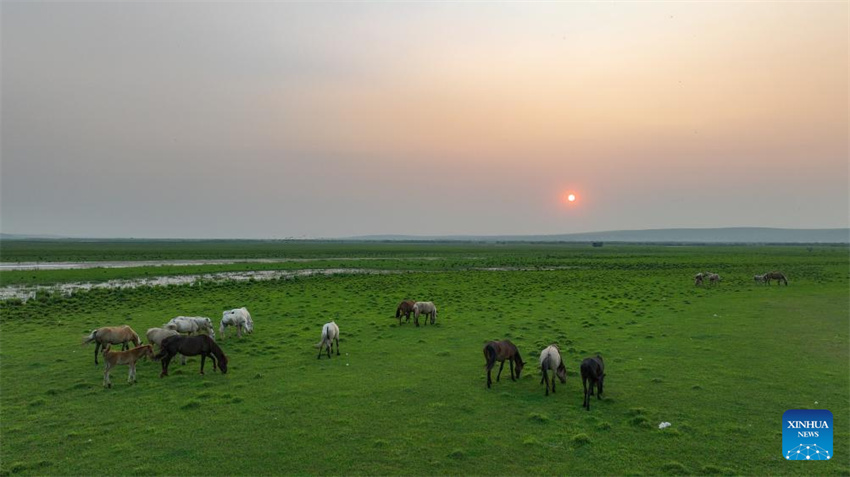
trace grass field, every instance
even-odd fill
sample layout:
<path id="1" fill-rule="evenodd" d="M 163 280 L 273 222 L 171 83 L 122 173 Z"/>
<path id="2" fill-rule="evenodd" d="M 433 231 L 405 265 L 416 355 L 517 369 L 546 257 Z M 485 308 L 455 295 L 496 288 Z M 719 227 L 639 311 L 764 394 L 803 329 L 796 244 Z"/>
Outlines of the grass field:
<path id="1" fill-rule="evenodd" d="M 746 475 L 850 475 L 850 261 L 847 247 L 689 247 L 515 245 L 322 244 L 266 251 L 262 258 L 292 257 L 323 258 L 321 262 L 235 265 L 241 267 L 338 267 L 333 258 L 389 258 L 381 261 L 347 260 L 342 266 L 407 270 L 391 275 L 344 275 L 265 281 L 93 291 L 66 297 L 42 295 L 32 301 L 0 303 L 0 474 L 5 475 L 265 475 L 291 474 L 516 475 L 524 474 L 610 475 L 699 474 Z M 97 326 L 128 323 L 141 333 L 177 315 L 211 316 L 217 324 L 222 310 L 247 305 L 255 320 L 255 334 L 240 339 L 218 340 L 231 360 L 229 374 L 198 375 L 199 359 L 190 358 L 187 367 L 173 362 L 170 377 L 159 379 L 159 363 L 141 363 L 136 386 L 126 384 L 126 367 L 112 374 L 113 389 L 102 388 L 102 366 L 93 365 L 93 347 L 80 347 L 82 336 Z M 783 411 L 803 408 L 830 409 L 834 415 L 835 458 L 827 462 L 785 462 L 781 453 Z M 519 381 L 502 380 L 487 391 L 482 348 L 486 340 L 511 338 L 529 364 Z M 3 242 L 3 261 L 55 260 L 154 259 L 156 245 L 144 245 L 145 254 L 117 246 L 107 255 L 26 245 L 10 257 Z M 606 357 L 605 398 L 583 411 L 578 366 L 582 358 L 598 352 Z M 551 342 L 559 343 L 570 374 L 556 394 L 546 397 L 535 364 L 540 350 Z M 1 272 L 2 285 L 102 279 L 102 268 L 93 270 Z M 437 325 L 417 328 L 391 318 L 402 298 L 431 299 L 440 307 Z M 261 258 L 229 242 L 203 251 L 163 251 L 160 258 Z M 341 357 L 315 359 L 321 324 L 333 319 L 341 326 Z M 792 283 L 787 287 L 755 285 L 752 274 L 781 268 Z M 706 269 L 720 273 L 725 280 L 713 289 L 694 288 L 691 276 Z M 109 274 L 131 277 L 163 271 L 159 266 L 111 270 Z M 662 420 L 673 426 L 659 431 Z"/>

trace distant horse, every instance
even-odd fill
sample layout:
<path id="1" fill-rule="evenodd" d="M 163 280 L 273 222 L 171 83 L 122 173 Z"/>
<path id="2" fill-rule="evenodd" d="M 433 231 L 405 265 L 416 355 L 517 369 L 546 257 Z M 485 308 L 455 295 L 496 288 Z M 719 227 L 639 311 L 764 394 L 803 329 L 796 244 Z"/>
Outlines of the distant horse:
<path id="1" fill-rule="evenodd" d="M 172 319 L 162 327 L 166 329 L 171 329 L 182 333 L 186 333 L 190 335 L 198 334 L 202 332 L 208 334 L 214 339 L 215 337 L 214 330 L 210 318 L 206 317 L 195 317 L 179 316 Z"/>
<path id="2" fill-rule="evenodd" d="M 590 398 L 594 393 L 593 388 L 595 384 L 597 388 L 597 398 L 601 400 L 601 395 L 603 391 L 603 383 L 605 375 L 604 370 L 604 361 L 598 353 L 595 357 L 583 359 L 580 368 L 582 378 L 582 382 L 584 390 L 584 398 L 583 405 L 589 412 L 590 408 Z"/>
<path id="3" fill-rule="evenodd" d="M 239 308 L 230 310 L 223 312 L 223 319 L 225 315 L 241 315 L 244 319 L 245 324 L 244 327 L 245 331 L 250 335 L 253 331 L 253 321 L 251 316 L 246 307 Z"/>
<path id="4" fill-rule="evenodd" d="M 128 383 L 132 383 L 136 382 L 136 362 L 144 357 L 153 358 L 152 346 L 148 344 L 125 351 L 111 351 L 109 344 L 106 344 L 103 350 L 103 357 L 105 362 L 104 383 L 104 387 L 112 388 L 112 384 L 109 375 L 112 368 L 118 365 L 129 365 L 129 370 Z"/>
<path id="5" fill-rule="evenodd" d="M 162 346 L 161 344 L 164 339 L 171 336 L 179 335 L 180 333 L 177 331 L 172 329 L 156 328 L 149 328 L 146 333 L 146 337 L 149 343 L 158 345 L 162 350 Z M 184 365 L 186 364 L 186 356 L 181 354 L 181 364 Z"/>
<path id="6" fill-rule="evenodd" d="M 698 286 L 702 285 L 704 280 L 705 276 L 702 272 L 698 273 L 694 276 L 694 286 Z"/>
<path id="7" fill-rule="evenodd" d="M 767 285 L 770 285 L 771 280 L 776 280 L 779 284 L 784 283 L 787 287 L 788 283 L 786 276 L 782 273 L 777 271 L 772 271 L 764 275 Z"/>
<path id="8" fill-rule="evenodd" d="M 497 361 L 501 362 L 500 368 L 497 374 L 497 383 L 500 379 L 500 376 L 503 369 L 505 360 L 509 360 L 509 367 L 511 374 L 511 379 L 515 381 L 514 372 L 516 369 L 516 379 L 519 379 L 524 363 L 520 354 L 516 346 L 509 340 L 491 341 L 485 345 L 483 351 L 486 361 L 485 368 L 487 372 L 487 387 L 490 388 L 492 383 L 491 371 Z"/>
<path id="9" fill-rule="evenodd" d="M 721 278 L 718 274 L 714 273 L 708 276 L 709 282 L 710 285 L 714 285 L 718 284 L 721 280 Z"/>
<path id="10" fill-rule="evenodd" d="M 437 315 L 437 309 L 433 302 L 417 302 L 413 305 L 414 319 L 415 324 L 418 328 L 419 324 L 419 319 L 420 313 L 430 317 L 430 322 L 432 325 L 436 323 L 435 322 Z M 423 322 L 427 325 L 427 320 Z"/>
<path id="11" fill-rule="evenodd" d="M 763 275 L 754 275 L 754 281 L 757 283 L 764 284 L 766 281 L 764 273 Z"/>
<path id="12" fill-rule="evenodd" d="M 209 357 L 213 364 L 214 372 L 218 367 L 224 375 L 227 373 L 227 369 L 228 359 L 222 350 L 212 338 L 206 335 L 189 336 L 179 335 L 175 335 L 164 339 L 161 344 L 162 349 L 153 359 L 162 361 L 162 371 L 160 377 L 168 376 L 168 366 L 172 358 L 179 353 L 186 356 L 192 356 L 201 355 L 201 359 L 200 374 L 204 374 L 205 359 Z"/>
<path id="13" fill-rule="evenodd" d="M 220 329 L 221 338 L 225 339 L 225 331 L 226 327 L 231 326 L 236 327 L 237 331 L 237 336 L 241 339 L 243 331 L 246 333 L 251 333 L 253 329 L 253 322 L 249 322 L 250 316 L 245 308 L 224 311 L 221 319 L 219 331 Z"/>
<path id="14" fill-rule="evenodd" d="M 565 365 L 561 357 L 559 347 L 553 343 L 542 351 L 540 357 L 540 364 L 542 375 L 541 384 L 546 383 L 546 395 L 549 395 L 549 386 L 550 380 L 547 372 L 552 370 L 553 374 L 551 380 L 551 387 L 553 394 L 555 391 L 555 375 L 563 384 L 566 383 L 566 370 Z"/>
<path id="15" fill-rule="evenodd" d="M 338 338 L 340 333 L 338 325 L 333 321 L 325 324 L 322 329 L 321 340 L 315 347 L 319 349 L 319 353 L 316 359 L 320 359 L 322 354 L 322 350 L 325 345 L 327 346 L 327 352 L 328 358 L 331 358 L 332 342 L 336 341 L 336 354 L 340 356 Z"/>
<path id="16" fill-rule="evenodd" d="M 406 300 L 399 303 L 396 313 L 396 317 L 399 321 L 399 326 L 401 323 L 401 317 L 405 315 L 406 321 L 404 322 L 409 322 L 411 313 L 415 311 L 414 310 L 415 300 Z"/>
<path id="17" fill-rule="evenodd" d="M 133 342 L 137 348 L 141 342 L 137 333 L 129 325 L 122 325 L 114 327 L 103 327 L 93 330 L 90 335 L 83 339 L 82 346 L 94 341 L 96 344 L 94 358 L 95 364 L 98 364 L 98 356 L 100 348 L 109 344 L 122 344 L 122 351 L 129 348 L 128 342 Z"/>

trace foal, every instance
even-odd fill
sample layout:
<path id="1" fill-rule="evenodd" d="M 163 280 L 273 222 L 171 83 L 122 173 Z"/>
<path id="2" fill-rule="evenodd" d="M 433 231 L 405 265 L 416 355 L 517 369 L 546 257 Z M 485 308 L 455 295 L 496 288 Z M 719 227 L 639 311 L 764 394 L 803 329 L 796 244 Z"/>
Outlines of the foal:
<path id="1" fill-rule="evenodd" d="M 553 376 L 551 379 L 551 387 L 553 394 L 555 391 L 555 375 L 564 385 L 566 382 L 566 369 L 562 359 L 557 345 L 553 344 L 542 350 L 540 357 L 540 364 L 542 373 L 541 384 L 546 383 L 546 394 L 548 397 L 549 391 L 549 386 L 550 380 L 547 371 L 553 371 Z"/>
<path id="2" fill-rule="evenodd" d="M 107 343 L 102 351 L 105 363 L 104 382 L 104 387 L 112 388 L 112 384 L 109 375 L 111 369 L 118 365 L 129 365 L 129 370 L 128 383 L 134 383 L 136 380 L 136 362 L 140 359 L 145 357 L 153 359 L 153 351 L 151 345 L 140 346 L 126 351 L 112 351 Z"/>
<path id="3" fill-rule="evenodd" d="M 514 368 L 516 368 L 516 379 L 519 379 L 524 363 L 516 346 L 509 340 L 491 341 L 485 345 L 483 351 L 486 361 L 485 368 L 487 372 L 487 387 L 490 388 L 492 383 L 491 371 L 494 366 L 496 361 L 502 362 L 497 376 L 499 382 L 501 373 L 503 369 L 505 360 L 509 360 L 509 366 L 511 374 L 511 379 L 515 381 L 514 374 Z M 516 366 L 513 365 L 516 360 Z"/>

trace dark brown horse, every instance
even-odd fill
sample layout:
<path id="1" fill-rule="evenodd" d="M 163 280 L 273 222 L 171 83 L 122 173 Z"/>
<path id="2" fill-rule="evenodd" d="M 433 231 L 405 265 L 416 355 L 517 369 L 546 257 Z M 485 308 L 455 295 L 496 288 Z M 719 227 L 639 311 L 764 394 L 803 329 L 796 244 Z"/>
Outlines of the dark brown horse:
<path id="1" fill-rule="evenodd" d="M 487 374 L 487 387 L 490 388 L 492 383 L 491 375 L 491 371 L 494 366 L 496 361 L 500 361 L 501 363 L 499 371 L 497 375 L 497 381 L 499 381 L 505 360 L 508 360 L 511 373 L 511 379 L 515 381 L 514 374 L 514 370 L 516 370 L 516 379 L 519 379 L 524 363 L 516 346 L 509 340 L 491 341 L 485 345 L 483 350 L 486 362 L 485 367 Z M 513 365 L 516 360 L 516 366 Z"/>
<path id="2" fill-rule="evenodd" d="M 397 308 L 396 317 L 399 321 L 399 326 L 401 323 L 401 317 L 403 316 L 406 318 L 405 323 L 409 322 L 411 313 L 413 313 L 415 301 L 413 300 L 405 300 L 400 302 Z"/>
<path id="3" fill-rule="evenodd" d="M 590 396 L 594 396 L 594 385 L 597 389 L 596 393 L 597 399 L 601 399 L 601 395 L 603 391 L 603 384 L 605 375 L 604 368 L 604 360 L 598 353 L 595 357 L 587 358 L 583 360 L 580 366 L 580 370 L 584 392 L 583 407 L 590 411 Z"/>
<path id="4" fill-rule="evenodd" d="M 769 286 L 771 280 L 776 280 L 778 284 L 784 283 L 787 287 L 788 283 L 787 279 L 783 273 L 776 271 L 771 272 L 767 273 L 763 276 L 765 281 Z"/>
<path id="5" fill-rule="evenodd" d="M 228 360 L 225 354 L 213 339 L 206 335 L 186 336 L 180 335 L 176 335 L 165 338 L 161 343 L 161 351 L 153 358 L 156 360 L 162 360 L 162 368 L 161 377 L 168 375 L 168 366 L 172 358 L 178 353 L 187 356 L 201 355 L 201 361 L 200 374 L 204 375 L 204 368 L 205 360 L 208 356 L 212 361 L 215 372 L 217 363 L 222 374 L 226 374 Z"/>

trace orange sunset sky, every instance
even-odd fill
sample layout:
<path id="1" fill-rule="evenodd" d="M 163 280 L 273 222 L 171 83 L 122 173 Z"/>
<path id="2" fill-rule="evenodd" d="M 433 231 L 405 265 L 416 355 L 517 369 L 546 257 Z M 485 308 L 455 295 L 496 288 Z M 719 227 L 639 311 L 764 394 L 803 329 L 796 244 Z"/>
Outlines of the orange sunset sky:
<path id="1" fill-rule="evenodd" d="M 848 6 L 847 2 L 419 3 L 2 3 L 2 232 L 102 237 L 336 237 L 366 234 L 546 234 L 644 228 L 752 226 L 815 228 L 848 227 Z M 578 197 L 571 205 L 563 199 L 569 191 Z"/>

